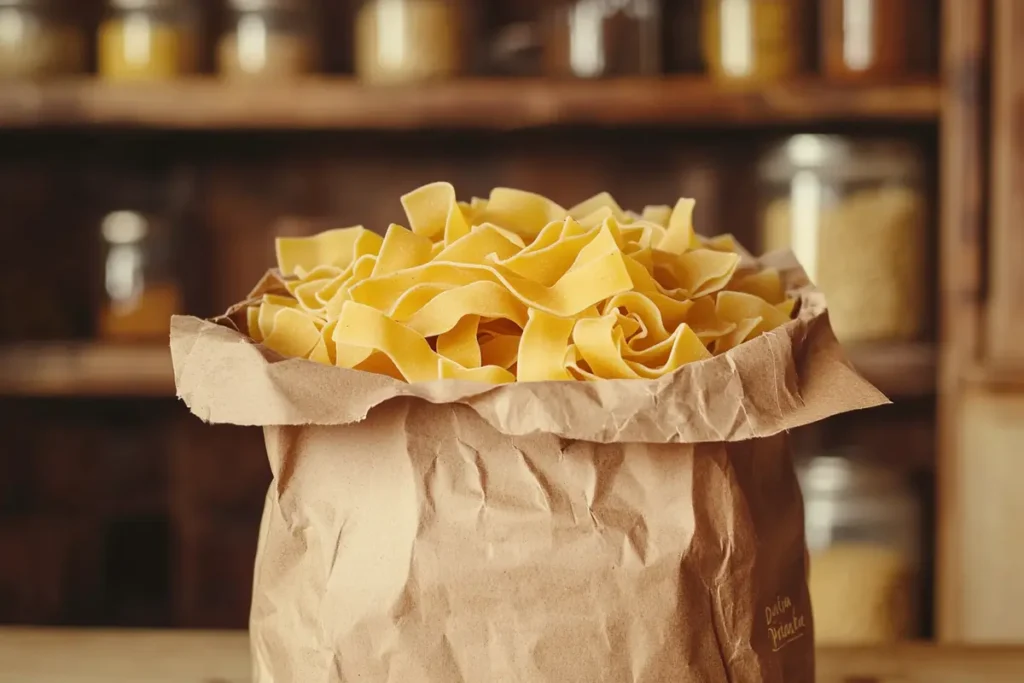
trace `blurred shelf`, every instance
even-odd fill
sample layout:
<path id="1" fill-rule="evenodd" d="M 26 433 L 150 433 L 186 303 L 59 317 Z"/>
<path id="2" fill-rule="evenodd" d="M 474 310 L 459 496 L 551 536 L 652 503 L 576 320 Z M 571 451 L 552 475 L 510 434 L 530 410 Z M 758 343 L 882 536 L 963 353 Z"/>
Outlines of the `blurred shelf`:
<path id="1" fill-rule="evenodd" d="M 0 128 L 145 128 L 167 130 L 261 129 L 294 130 L 304 129 L 369 130 L 462 129 L 505 130 L 565 125 L 594 126 L 663 125 L 748 126 L 831 122 L 892 121 L 928 122 L 939 120 L 941 85 L 933 81 L 888 85 L 847 86 L 809 80 L 749 89 L 725 88 L 701 77 L 666 77 L 596 81 L 572 81 L 540 79 L 476 79 L 398 87 L 367 87 L 350 79 L 328 78 L 287 85 L 241 87 L 225 85 L 211 78 L 160 84 L 113 85 L 87 80 L 41 84 L 11 84 L 0 87 Z"/>
<path id="2" fill-rule="evenodd" d="M 0 395 L 49 396 L 173 396 L 175 391 L 169 351 L 166 347 L 128 346 L 83 343 L 33 344 L 0 347 Z M 848 356 L 857 369 L 890 398 L 913 398 L 933 395 L 936 387 L 936 355 L 933 347 L 925 344 L 874 344 L 847 346 Z"/>
<path id="3" fill-rule="evenodd" d="M 919 343 L 880 343 L 878 344 L 853 344 L 845 346 L 848 357 L 861 374 L 890 398 L 917 398 L 935 395 L 937 383 L 937 356 L 935 347 L 929 344 Z"/>
<path id="4" fill-rule="evenodd" d="M 1024 393 L 1024 364 L 997 364 L 993 365 L 981 363 L 966 369 L 963 378 L 970 387 L 977 389 L 981 389 L 992 392 Z"/>
<path id="5" fill-rule="evenodd" d="M 129 346 L 94 344 L 43 343 L 0 347 L 0 395 L 43 396 L 123 396 L 128 397 L 173 396 L 175 392 L 170 354 L 168 346 Z"/>

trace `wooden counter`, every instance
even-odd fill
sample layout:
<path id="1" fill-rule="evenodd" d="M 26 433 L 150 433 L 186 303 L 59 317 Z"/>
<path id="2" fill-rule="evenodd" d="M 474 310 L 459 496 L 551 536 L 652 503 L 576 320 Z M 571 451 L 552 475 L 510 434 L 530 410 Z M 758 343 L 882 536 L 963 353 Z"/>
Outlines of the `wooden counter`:
<path id="1" fill-rule="evenodd" d="M 247 683 L 249 679 L 248 641 L 244 633 L 170 631 L 166 632 L 132 632 L 67 630 L 0 629 L 0 683 Z M 899 647 L 851 649 L 823 649 L 818 656 L 818 683 L 1021 683 L 1024 679 L 1024 647 L 939 647 L 928 645 L 908 645 Z"/>

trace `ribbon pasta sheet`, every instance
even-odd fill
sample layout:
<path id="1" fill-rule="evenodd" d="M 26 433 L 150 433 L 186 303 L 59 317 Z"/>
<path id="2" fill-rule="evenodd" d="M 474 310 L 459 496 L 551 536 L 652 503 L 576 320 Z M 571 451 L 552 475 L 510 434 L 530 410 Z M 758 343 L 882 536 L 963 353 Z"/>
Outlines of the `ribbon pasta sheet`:
<path id="1" fill-rule="evenodd" d="M 249 336 L 282 355 L 386 375 L 410 382 L 456 379 L 484 382 L 620 379 L 654 379 L 732 348 L 788 322 L 795 311 L 776 270 L 752 268 L 731 236 L 703 239 L 692 230 L 693 200 L 681 199 L 673 206 L 648 206 L 639 214 L 625 211 L 605 192 L 566 210 L 543 196 L 506 188 L 494 189 L 489 198 L 460 203 L 450 183 L 432 183 L 401 197 L 409 228 L 392 223 L 382 236 L 361 226 L 331 230 L 308 238 L 281 238 L 276 243 L 278 267 L 290 296 L 266 295 L 247 310 Z"/>

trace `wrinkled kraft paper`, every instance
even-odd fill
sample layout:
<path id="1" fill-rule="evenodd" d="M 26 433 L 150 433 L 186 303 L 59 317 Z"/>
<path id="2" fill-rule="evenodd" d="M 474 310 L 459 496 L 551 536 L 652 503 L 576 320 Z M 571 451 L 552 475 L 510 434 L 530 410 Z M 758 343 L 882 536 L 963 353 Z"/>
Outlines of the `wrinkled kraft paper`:
<path id="1" fill-rule="evenodd" d="M 813 630 L 807 585 L 802 503 L 787 445 L 785 431 L 844 411 L 879 405 L 886 399 L 849 367 L 831 331 L 823 301 L 788 254 L 766 257 L 765 264 L 781 265 L 790 290 L 801 298 L 798 319 L 714 359 L 689 365 L 662 380 L 519 384 L 496 387 L 460 382 L 409 385 L 384 377 L 278 357 L 231 328 L 229 319 L 174 318 L 171 341 L 178 394 L 196 415 L 208 422 L 263 426 L 274 477 L 263 514 L 250 623 L 255 679 L 259 683 L 804 683 L 814 681 Z"/>

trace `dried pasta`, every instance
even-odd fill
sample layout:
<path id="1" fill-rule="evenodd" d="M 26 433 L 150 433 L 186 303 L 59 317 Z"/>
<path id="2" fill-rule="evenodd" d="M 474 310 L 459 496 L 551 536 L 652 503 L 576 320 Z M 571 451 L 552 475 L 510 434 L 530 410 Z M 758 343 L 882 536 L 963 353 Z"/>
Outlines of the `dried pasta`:
<path id="1" fill-rule="evenodd" d="M 360 226 L 331 230 L 312 237 L 277 240 L 277 264 L 289 295 L 265 295 L 246 310 L 249 336 L 281 355 L 386 375 L 411 382 L 453 379 L 492 383 L 613 379 L 657 379 L 688 363 L 702 361 L 785 324 L 793 314 L 795 301 L 787 298 L 779 273 L 773 269 L 753 270 L 743 265 L 742 249 L 729 234 L 705 240 L 692 230 L 693 200 L 682 199 L 673 206 L 647 206 L 640 215 L 623 210 L 611 195 L 603 192 L 567 210 L 539 194 L 496 188 L 487 199 L 459 202 L 450 183 L 432 183 L 401 197 L 409 227 L 391 224 L 382 236 Z"/>

